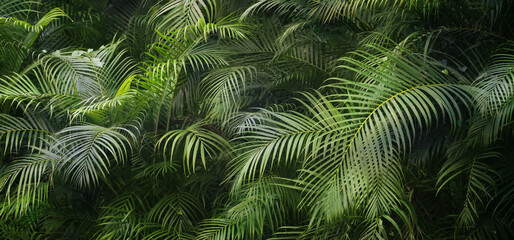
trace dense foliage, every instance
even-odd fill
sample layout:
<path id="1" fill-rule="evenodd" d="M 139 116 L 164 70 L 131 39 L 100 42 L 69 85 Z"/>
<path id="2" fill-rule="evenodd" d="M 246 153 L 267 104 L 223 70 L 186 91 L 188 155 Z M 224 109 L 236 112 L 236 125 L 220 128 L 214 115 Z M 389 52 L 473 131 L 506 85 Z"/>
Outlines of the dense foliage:
<path id="1" fill-rule="evenodd" d="M 513 1 L 495 0 L 165 0 L 1 0 L 0 5 L 0 237 L 4 239 L 514 239 L 514 48 Z"/>

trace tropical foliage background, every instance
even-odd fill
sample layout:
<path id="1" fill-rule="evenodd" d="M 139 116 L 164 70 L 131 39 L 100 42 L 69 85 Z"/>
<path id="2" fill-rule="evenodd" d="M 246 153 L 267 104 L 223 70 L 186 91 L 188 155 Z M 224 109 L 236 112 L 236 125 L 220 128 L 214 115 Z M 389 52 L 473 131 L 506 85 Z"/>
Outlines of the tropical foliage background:
<path id="1" fill-rule="evenodd" d="M 167 0 L 2 0 L 0 4 L 0 237 L 4 239 L 510 239 L 514 238 L 514 47 L 513 1 L 499 0 Z"/>

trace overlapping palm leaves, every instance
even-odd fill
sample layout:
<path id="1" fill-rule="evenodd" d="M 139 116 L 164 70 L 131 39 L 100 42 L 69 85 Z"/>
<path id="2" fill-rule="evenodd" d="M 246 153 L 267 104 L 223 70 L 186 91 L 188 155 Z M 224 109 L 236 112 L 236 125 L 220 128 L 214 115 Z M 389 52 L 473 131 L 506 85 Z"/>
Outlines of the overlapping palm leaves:
<path id="1" fill-rule="evenodd" d="M 126 36 L 98 48 L 75 48 L 40 50 L 23 49 L 27 54 L 0 77 L 0 153 L 0 233 L 12 231 L 7 238 L 21 237 L 124 239 L 402 239 L 457 237 L 502 239 L 512 236 L 513 197 L 511 149 L 503 147 L 512 143 L 513 75 L 512 43 L 503 44 L 489 62 L 483 60 L 466 71 L 474 56 L 462 55 L 440 61 L 447 40 L 454 47 L 459 36 L 442 36 L 437 44 L 432 38 L 439 30 L 410 34 L 414 26 L 438 13 L 451 3 L 418 1 L 259 1 L 247 9 L 239 9 L 243 18 L 226 11 L 235 5 L 227 1 L 178 1 L 132 2 L 125 7 L 115 6 L 115 29 L 122 32 L 128 24 Z M 3 6 L 14 14 L 1 13 L 6 30 L 0 36 L 15 43 L 24 42 L 24 31 L 41 32 L 32 25 L 39 17 L 23 23 L 16 19 L 30 11 L 30 1 L 9 0 Z M 488 14 L 476 21 L 478 26 L 497 21 L 506 9 L 492 0 L 488 6 L 477 3 Z M 66 15 L 58 10 L 50 10 L 45 23 Z M 37 36 L 29 39 L 30 45 L 50 46 Z M 479 52 L 478 56 L 489 56 L 487 49 Z M 148 10 L 148 15 L 128 17 Z M 401 13 L 400 6 L 410 9 Z"/>

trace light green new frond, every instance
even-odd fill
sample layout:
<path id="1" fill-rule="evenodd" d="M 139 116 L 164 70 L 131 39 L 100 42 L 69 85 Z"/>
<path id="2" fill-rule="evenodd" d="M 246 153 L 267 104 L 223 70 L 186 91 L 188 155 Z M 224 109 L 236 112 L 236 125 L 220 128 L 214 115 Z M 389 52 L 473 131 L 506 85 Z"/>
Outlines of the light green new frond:
<path id="1" fill-rule="evenodd" d="M 59 19 L 61 17 L 68 17 L 68 16 L 64 11 L 59 8 L 54 8 L 47 12 L 47 13 L 33 26 L 37 28 L 41 28 L 41 29 L 45 27 L 50 23 L 55 20 Z"/>
<path id="2" fill-rule="evenodd" d="M 23 28 L 28 32 L 23 42 L 24 46 L 30 48 L 39 36 L 42 31 L 48 24 L 57 19 L 61 17 L 67 17 L 66 13 L 65 13 L 59 8 L 54 8 L 45 14 L 37 23 L 33 25 L 27 21 L 19 20 L 13 17 L 9 18 L 0 17 L 0 22 L 4 21 L 9 22 L 17 26 L 21 26 Z"/>
<path id="3" fill-rule="evenodd" d="M 11 17 L 11 18 L 0 17 L 0 21 L 10 22 L 15 25 L 23 27 L 25 30 L 31 33 L 39 33 L 51 22 L 61 17 L 68 16 L 59 8 L 54 8 L 46 13 L 37 23 L 33 25 L 28 22 Z M 34 39 L 29 38 L 31 39 L 30 44 L 34 42 Z M 29 34 L 29 36 L 33 37 L 37 37 L 38 35 L 33 36 Z M 26 44 L 27 44 L 30 42 L 26 42 Z"/>

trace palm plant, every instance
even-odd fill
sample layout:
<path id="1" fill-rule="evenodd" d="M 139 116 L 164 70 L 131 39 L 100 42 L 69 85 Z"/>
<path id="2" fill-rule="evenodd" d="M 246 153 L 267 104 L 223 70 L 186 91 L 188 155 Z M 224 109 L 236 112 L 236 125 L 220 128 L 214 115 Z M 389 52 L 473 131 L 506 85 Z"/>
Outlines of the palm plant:
<path id="1" fill-rule="evenodd" d="M 6 239 L 443 239 L 512 239 L 514 209 L 512 156 L 514 95 L 512 30 L 507 19 L 514 5 L 509 1 L 376 1 L 354 0 L 305 1 L 293 0 L 228 1 L 224 0 L 105 1 L 8 0 L 0 3 L 0 189 L 0 235 Z"/>

